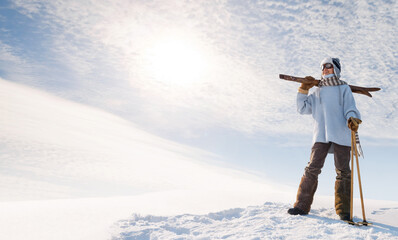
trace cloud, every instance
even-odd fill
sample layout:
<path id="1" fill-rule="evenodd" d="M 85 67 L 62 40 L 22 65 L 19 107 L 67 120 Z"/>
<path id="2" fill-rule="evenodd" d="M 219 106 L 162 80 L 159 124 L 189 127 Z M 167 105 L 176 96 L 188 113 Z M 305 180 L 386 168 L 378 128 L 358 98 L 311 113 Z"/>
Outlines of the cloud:
<path id="1" fill-rule="evenodd" d="M 0 71 L 7 77 L 13 79 L 20 79 L 25 81 L 29 81 L 33 79 L 32 75 L 34 75 L 34 69 L 38 66 L 33 63 L 28 61 L 25 57 L 17 53 L 22 51 L 17 49 L 5 43 L 0 40 Z"/>
<path id="2" fill-rule="evenodd" d="M 149 128 L 178 134 L 196 132 L 213 127 L 225 127 L 248 134 L 260 133 L 265 135 L 310 133 L 309 117 L 298 116 L 295 109 L 295 97 L 297 85 L 279 80 L 278 73 L 284 73 L 301 76 L 310 75 L 320 77 L 319 62 L 324 56 L 338 56 L 342 62 L 342 77 L 353 85 L 382 87 L 383 91 L 375 93 L 374 99 L 356 96 L 359 109 L 362 113 L 364 122 L 361 135 L 378 138 L 397 138 L 397 90 L 393 80 L 397 76 L 396 35 L 396 4 L 385 2 L 314 2 L 292 3 L 276 1 L 245 2 L 233 1 L 200 2 L 164 1 L 147 2 L 143 1 L 96 1 L 94 5 L 89 1 L 14 1 L 15 9 L 37 21 L 41 29 L 46 29 L 53 56 L 69 71 L 73 73 L 69 80 L 75 87 L 65 95 L 122 115 Z M 204 54 L 210 66 L 201 81 L 182 86 L 159 81 L 147 67 L 152 59 L 147 53 L 160 41 L 171 36 L 195 44 Z M 382 129 L 379 124 L 383 121 L 387 123 Z M 187 74 L 187 79 L 194 77 Z M 134 108 L 128 105 L 133 102 Z"/>

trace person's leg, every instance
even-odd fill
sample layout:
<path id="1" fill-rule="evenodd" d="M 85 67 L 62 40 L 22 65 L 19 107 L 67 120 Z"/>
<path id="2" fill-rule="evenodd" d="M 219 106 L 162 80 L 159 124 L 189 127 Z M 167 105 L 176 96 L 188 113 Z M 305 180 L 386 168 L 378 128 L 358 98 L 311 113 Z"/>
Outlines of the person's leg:
<path id="1" fill-rule="evenodd" d="M 351 173 L 350 166 L 350 147 L 339 145 L 334 143 L 334 156 L 336 172 L 337 174 L 335 184 L 335 206 L 336 212 L 340 217 L 341 219 L 345 220 L 349 220 L 350 210 Z"/>
<path id="2" fill-rule="evenodd" d="M 302 176 L 300 184 L 298 189 L 296 203 L 295 201 L 294 208 L 300 209 L 306 215 L 310 210 L 314 195 L 317 188 L 318 180 L 318 176 L 321 172 L 323 166 L 331 143 L 320 143 L 318 142 L 313 145 L 311 155 L 310 161 L 305 169 L 304 175 Z"/>

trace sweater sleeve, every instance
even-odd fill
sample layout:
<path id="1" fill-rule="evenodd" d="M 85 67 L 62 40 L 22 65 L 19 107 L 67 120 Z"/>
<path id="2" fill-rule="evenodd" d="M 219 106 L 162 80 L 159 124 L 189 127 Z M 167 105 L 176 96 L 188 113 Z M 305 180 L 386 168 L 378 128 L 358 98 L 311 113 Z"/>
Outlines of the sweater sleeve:
<path id="1" fill-rule="evenodd" d="M 301 114 L 312 114 L 312 99 L 311 95 L 309 95 L 301 93 L 297 93 L 297 111 Z"/>
<path id="2" fill-rule="evenodd" d="M 343 96 L 344 110 L 344 115 L 347 121 L 350 117 L 361 119 L 361 117 L 360 113 L 356 107 L 355 99 L 354 98 L 351 90 L 349 86 L 347 86 Z"/>

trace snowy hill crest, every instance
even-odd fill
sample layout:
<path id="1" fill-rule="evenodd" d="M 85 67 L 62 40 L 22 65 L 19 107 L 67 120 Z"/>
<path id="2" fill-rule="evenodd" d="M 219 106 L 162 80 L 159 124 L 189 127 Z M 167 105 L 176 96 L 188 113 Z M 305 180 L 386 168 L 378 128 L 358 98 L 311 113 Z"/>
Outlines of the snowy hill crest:
<path id="1" fill-rule="evenodd" d="M 311 214 L 306 216 L 292 216 L 287 214 L 286 209 L 290 208 L 287 204 L 267 202 L 261 206 L 252 206 L 244 209 L 237 208 L 205 215 L 194 215 L 188 214 L 166 217 L 133 215 L 130 219 L 122 220 L 116 223 L 114 229 L 118 233 L 114 233 L 113 240 L 133 240 L 156 239 L 398 239 L 398 228 L 391 226 L 375 222 L 372 227 L 358 227 L 349 225 L 339 220 L 335 214 L 333 209 L 321 208 L 312 210 Z M 379 213 L 377 211 L 372 211 L 371 215 Z"/>

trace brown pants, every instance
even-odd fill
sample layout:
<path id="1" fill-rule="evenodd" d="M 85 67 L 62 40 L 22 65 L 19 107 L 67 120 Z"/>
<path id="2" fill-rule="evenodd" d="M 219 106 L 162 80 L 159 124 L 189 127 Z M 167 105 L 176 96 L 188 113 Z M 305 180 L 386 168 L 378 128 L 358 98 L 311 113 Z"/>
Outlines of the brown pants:
<path id="1" fill-rule="evenodd" d="M 351 177 L 351 172 L 349 164 L 350 162 L 350 147 L 344 146 L 329 142 L 330 143 L 322 143 L 318 142 L 313 145 L 311 155 L 310 161 L 305 169 L 305 173 L 302 177 L 299 187 L 296 201 L 294 206 L 308 213 L 310 210 L 314 195 L 317 188 L 318 181 L 318 177 L 324 164 L 328 151 L 332 144 L 334 149 L 334 162 L 337 175 L 335 185 L 335 206 L 337 214 L 349 214 L 350 210 L 350 199 Z"/>

